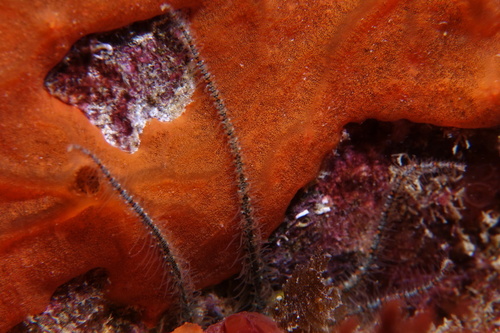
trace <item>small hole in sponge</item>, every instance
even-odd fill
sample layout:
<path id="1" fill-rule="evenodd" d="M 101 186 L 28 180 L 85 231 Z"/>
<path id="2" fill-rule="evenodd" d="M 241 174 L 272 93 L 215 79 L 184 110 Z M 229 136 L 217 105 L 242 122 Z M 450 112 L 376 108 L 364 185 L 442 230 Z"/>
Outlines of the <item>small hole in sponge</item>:
<path id="1" fill-rule="evenodd" d="M 96 168 L 89 166 L 82 166 L 76 173 L 75 177 L 74 188 L 78 193 L 88 195 L 93 195 L 100 191 L 100 181 L 98 171 Z"/>

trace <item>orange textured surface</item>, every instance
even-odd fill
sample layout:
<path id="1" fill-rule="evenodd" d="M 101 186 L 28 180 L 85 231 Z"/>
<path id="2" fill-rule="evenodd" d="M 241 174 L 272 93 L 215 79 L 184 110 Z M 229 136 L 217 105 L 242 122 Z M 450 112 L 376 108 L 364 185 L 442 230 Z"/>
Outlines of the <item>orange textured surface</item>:
<path id="1" fill-rule="evenodd" d="M 179 327 L 172 332 L 173 333 L 203 333 L 203 332 L 202 328 L 198 325 L 189 323 L 185 323 L 185 324 Z"/>
<path id="2" fill-rule="evenodd" d="M 66 151 L 69 144 L 80 144 L 95 153 L 153 217 L 191 268 L 197 288 L 215 283 L 239 270 L 235 265 L 238 202 L 230 153 L 210 97 L 200 84 L 186 113 L 172 123 L 151 122 L 145 129 L 139 151 L 132 156 L 109 146 L 81 112 L 58 101 L 44 90 L 43 78 L 77 39 L 88 33 L 112 29 L 159 14 L 162 1 L 144 0 L 97 1 L 36 1 L 4 0 L 0 5 L 0 282 L 0 332 L 31 314 L 43 310 L 56 286 L 95 267 L 107 267 L 112 284 L 109 295 L 114 301 L 143 306 L 151 320 L 170 304 L 160 289 L 164 276 L 160 270 L 144 268 L 156 264 L 150 251 L 132 250 L 141 242 L 147 242 L 147 235 L 135 217 L 104 184 L 96 195 L 84 195 L 74 190 L 76 170 L 92 163 L 80 154 Z M 374 118 L 382 120 L 406 119 L 445 126 L 478 127 L 500 125 L 500 8 L 496 0 L 416 1 L 245 1 L 178 1 L 171 4 L 186 9 L 194 38 L 226 102 L 241 142 L 257 218 L 265 235 L 278 225 L 294 193 L 314 176 L 325 153 L 337 144 L 342 127 L 348 122 Z"/>
<path id="3" fill-rule="evenodd" d="M 263 314 L 252 312 L 241 312 L 229 316 L 222 321 L 208 327 L 205 332 L 208 333 L 240 333 L 238 332 L 257 333 L 265 332 L 268 333 L 283 333 L 284 331 L 278 327 L 276 323 L 271 319 Z"/>

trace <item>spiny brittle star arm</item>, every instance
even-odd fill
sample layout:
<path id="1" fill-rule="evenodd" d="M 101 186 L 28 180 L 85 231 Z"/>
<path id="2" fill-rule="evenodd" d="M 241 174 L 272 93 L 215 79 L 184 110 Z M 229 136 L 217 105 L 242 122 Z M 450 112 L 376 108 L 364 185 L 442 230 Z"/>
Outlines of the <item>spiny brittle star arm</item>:
<path id="1" fill-rule="evenodd" d="M 245 276 L 245 280 L 246 286 L 253 295 L 251 307 L 257 310 L 264 308 L 263 283 L 263 278 L 264 264 L 261 255 L 261 242 L 257 225 L 256 225 L 250 193 L 250 188 L 241 147 L 237 134 L 226 105 L 216 84 L 197 48 L 192 37 L 183 21 L 171 8 L 168 13 L 175 21 L 179 22 L 180 28 L 189 48 L 197 67 L 200 72 L 216 108 L 218 115 L 228 139 L 228 143 L 233 160 L 234 167 L 238 191 L 241 219 L 240 224 L 240 228 L 242 232 L 242 240 L 246 261 L 244 265 L 242 276 Z"/>
<path id="2" fill-rule="evenodd" d="M 187 321 L 191 322 L 194 320 L 193 303 L 194 303 L 193 296 L 187 285 L 188 281 L 184 275 L 172 251 L 171 246 L 160 230 L 149 215 L 145 211 L 121 185 L 99 158 L 85 148 L 78 145 L 70 145 L 67 151 L 76 150 L 91 158 L 104 175 L 112 187 L 135 213 L 158 245 L 161 252 L 163 261 L 169 265 L 171 277 L 179 295 L 180 317 L 181 322 Z"/>

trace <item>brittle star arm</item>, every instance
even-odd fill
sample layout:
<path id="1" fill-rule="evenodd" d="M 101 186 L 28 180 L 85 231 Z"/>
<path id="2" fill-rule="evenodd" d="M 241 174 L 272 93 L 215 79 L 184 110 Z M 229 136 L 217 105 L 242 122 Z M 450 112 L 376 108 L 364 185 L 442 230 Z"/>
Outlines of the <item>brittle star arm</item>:
<path id="1" fill-rule="evenodd" d="M 265 304 L 264 299 L 263 277 L 264 265 L 261 255 L 261 242 L 258 228 L 256 224 L 249 190 L 250 188 L 241 147 L 235 128 L 229 114 L 228 110 L 212 76 L 208 70 L 207 65 L 201 57 L 191 35 L 182 21 L 173 10 L 169 10 L 167 15 L 171 15 L 173 19 L 179 22 L 182 33 L 189 47 L 194 61 L 200 72 L 210 94 L 214 101 L 215 106 L 226 135 L 228 139 L 228 143 L 233 160 L 238 191 L 241 219 L 240 224 L 240 228 L 242 232 L 242 242 L 245 256 L 244 273 L 246 286 L 249 290 L 253 297 L 251 307 L 255 310 L 263 309 Z"/>
<path id="2" fill-rule="evenodd" d="M 158 245 L 162 255 L 162 259 L 170 266 L 170 273 L 174 284 L 178 290 L 180 301 L 180 318 L 182 322 L 194 320 L 194 314 L 192 309 L 193 297 L 186 284 L 187 279 L 183 275 L 182 271 L 173 253 L 171 246 L 160 230 L 149 215 L 145 211 L 122 186 L 98 157 L 88 150 L 78 145 L 70 145 L 67 151 L 77 150 L 91 158 L 104 175 L 112 187 L 135 213 Z"/>

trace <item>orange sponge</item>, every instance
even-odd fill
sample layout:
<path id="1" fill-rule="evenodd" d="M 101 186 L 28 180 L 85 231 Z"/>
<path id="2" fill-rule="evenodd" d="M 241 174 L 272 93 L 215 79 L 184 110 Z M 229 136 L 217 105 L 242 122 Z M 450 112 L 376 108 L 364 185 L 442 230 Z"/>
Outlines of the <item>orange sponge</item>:
<path id="1" fill-rule="evenodd" d="M 82 113 L 49 95 L 44 86 L 44 78 L 77 39 L 92 32 L 109 30 L 163 13 L 163 0 L 77 1 L 50 0 L 41 2 L 6 0 L 0 6 L 0 211 L 0 332 L 31 314 L 43 310 L 56 286 L 93 268 L 107 268 L 112 283 L 109 295 L 114 301 L 144 307 L 146 317 L 153 320 L 169 306 L 168 278 L 153 250 L 149 250 L 149 236 L 133 214 L 100 178 L 97 188 L 91 162 L 83 156 L 66 152 L 69 144 L 78 144 L 95 153 L 155 220 L 184 261 L 189 263 L 191 278 L 197 288 L 213 284 L 237 272 L 239 229 L 235 217 L 241 209 L 231 154 L 214 105 L 203 84 L 199 84 L 185 113 L 170 124 L 152 121 L 144 128 L 139 149 L 133 155 L 110 146 Z M 336 146 L 345 123 L 372 118 L 383 120 L 405 119 L 445 126 L 478 127 L 500 125 L 500 24 L 500 10 L 495 0 L 448 1 L 370 1 L 258 2 L 246 0 L 175 1 L 171 5 L 184 11 L 195 42 L 227 106 L 240 143 L 256 219 L 264 237 L 278 225 L 293 194 L 315 176 L 324 153 Z"/>

